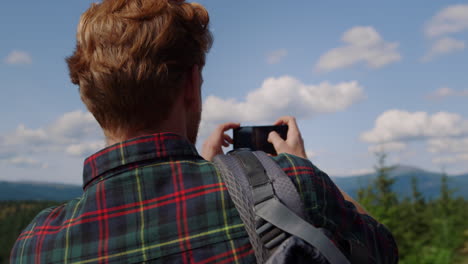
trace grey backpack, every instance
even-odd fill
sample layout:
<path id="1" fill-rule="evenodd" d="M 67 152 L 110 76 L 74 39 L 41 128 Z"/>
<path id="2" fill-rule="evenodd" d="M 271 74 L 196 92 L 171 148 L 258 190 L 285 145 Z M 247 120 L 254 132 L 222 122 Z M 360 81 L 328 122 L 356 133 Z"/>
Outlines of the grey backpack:
<path id="1" fill-rule="evenodd" d="M 257 263 L 314 263 L 347 264 L 351 263 L 344 255 L 324 233 L 323 228 L 317 228 L 304 220 L 304 209 L 297 190 L 291 180 L 273 160 L 262 151 L 241 151 L 231 152 L 227 155 L 219 155 L 214 158 L 214 163 L 220 172 L 227 187 L 229 193 L 237 209 L 244 224 L 254 251 Z"/>

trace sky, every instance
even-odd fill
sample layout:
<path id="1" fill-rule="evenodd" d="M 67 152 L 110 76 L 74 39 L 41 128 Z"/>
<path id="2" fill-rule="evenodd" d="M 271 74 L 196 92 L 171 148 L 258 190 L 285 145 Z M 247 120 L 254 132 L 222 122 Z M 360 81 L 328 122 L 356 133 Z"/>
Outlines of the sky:
<path id="1" fill-rule="evenodd" d="M 330 175 L 343 177 L 372 171 L 376 161 L 375 152 L 383 150 L 388 153 L 388 162 L 455 174 L 468 172 L 468 1 L 315 1 L 301 0 L 290 2 L 276 0 L 248 1 L 200 0 L 210 13 L 210 26 L 215 40 L 203 72 L 203 114 L 198 147 L 216 125 L 228 121 L 235 121 L 245 125 L 269 125 L 282 115 L 296 115 L 304 140 L 307 153 L 312 162 Z M 70 82 L 65 60 L 74 50 L 76 27 L 80 16 L 94 0 L 6 1 L 0 10 L 0 153 L 0 180 L 17 181 L 40 181 L 81 184 L 83 159 L 104 147 L 103 137 L 95 120 L 79 99 L 78 88 Z"/>

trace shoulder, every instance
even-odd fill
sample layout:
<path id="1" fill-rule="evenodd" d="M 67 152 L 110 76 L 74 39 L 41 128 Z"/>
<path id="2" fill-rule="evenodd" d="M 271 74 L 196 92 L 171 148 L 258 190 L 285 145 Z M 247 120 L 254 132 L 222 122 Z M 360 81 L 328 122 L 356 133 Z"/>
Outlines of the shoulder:
<path id="1" fill-rule="evenodd" d="M 61 221 L 65 218 L 66 212 L 70 205 L 76 203 L 76 199 L 60 205 L 49 207 L 40 211 L 26 227 L 22 231 L 19 235 L 11 251 L 10 259 L 10 263 L 28 263 L 34 261 L 34 255 L 36 243 L 40 237 L 51 231 L 46 229 L 50 223 L 57 221 L 55 220 Z"/>
<path id="2" fill-rule="evenodd" d="M 289 176 L 293 176 L 290 174 L 298 174 L 296 175 L 305 174 L 309 174 L 324 177 L 328 177 L 328 175 L 315 166 L 309 159 L 302 158 L 294 155 L 283 153 L 279 155 L 272 158 Z"/>
<path id="3" fill-rule="evenodd" d="M 274 160 L 283 168 L 304 167 L 308 167 L 312 169 L 315 168 L 315 167 L 310 160 L 299 157 L 294 155 L 283 153 L 277 156 L 273 157 L 273 161 Z"/>
<path id="4" fill-rule="evenodd" d="M 329 190 L 334 189 L 330 187 L 335 187 L 333 182 L 326 173 L 321 170 L 313 164 L 310 160 L 298 157 L 293 155 L 287 154 L 281 154 L 273 158 L 276 162 L 288 176 L 292 178 L 299 187 L 299 191 L 302 191 L 300 185 L 319 185 Z"/>

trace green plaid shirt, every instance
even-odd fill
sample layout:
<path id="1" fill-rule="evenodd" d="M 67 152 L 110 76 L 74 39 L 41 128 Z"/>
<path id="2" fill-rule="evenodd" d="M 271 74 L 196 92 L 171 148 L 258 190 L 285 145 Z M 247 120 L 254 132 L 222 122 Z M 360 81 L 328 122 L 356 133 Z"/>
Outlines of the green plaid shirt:
<path id="1" fill-rule="evenodd" d="M 106 148 L 86 159 L 84 165 L 84 195 L 63 205 L 42 211 L 20 235 L 11 253 L 11 263 L 201 263 L 255 263 L 255 257 L 245 229 L 218 171 L 212 164 L 199 156 L 194 146 L 180 136 L 170 133 L 162 133 L 135 138 Z M 294 156 L 282 154 L 274 158 L 297 187 L 305 205 L 308 221 L 319 227 L 325 227 L 330 231 L 328 235 L 335 243 L 346 250 L 346 241 L 356 241 L 366 247 L 373 256 L 384 253 L 395 258 L 387 263 L 396 263 L 396 245 L 390 233 L 372 218 L 358 214 L 353 206 L 344 199 L 329 177 L 306 160 Z"/>

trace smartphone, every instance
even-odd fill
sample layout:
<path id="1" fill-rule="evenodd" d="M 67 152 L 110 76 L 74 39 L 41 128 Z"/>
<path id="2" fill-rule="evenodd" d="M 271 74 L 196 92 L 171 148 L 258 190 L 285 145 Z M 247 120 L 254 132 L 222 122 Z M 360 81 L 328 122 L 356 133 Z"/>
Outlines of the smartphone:
<path id="1" fill-rule="evenodd" d="M 276 151 L 273 145 L 267 141 L 269 133 L 273 131 L 277 132 L 285 141 L 287 137 L 288 125 L 281 125 L 279 126 L 250 126 L 240 127 L 233 130 L 233 139 L 234 143 L 233 146 L 234 150 L 243 148 L 248 149 L 253 151 L 260 150 L 272 155 L 277 155 Z"/>

